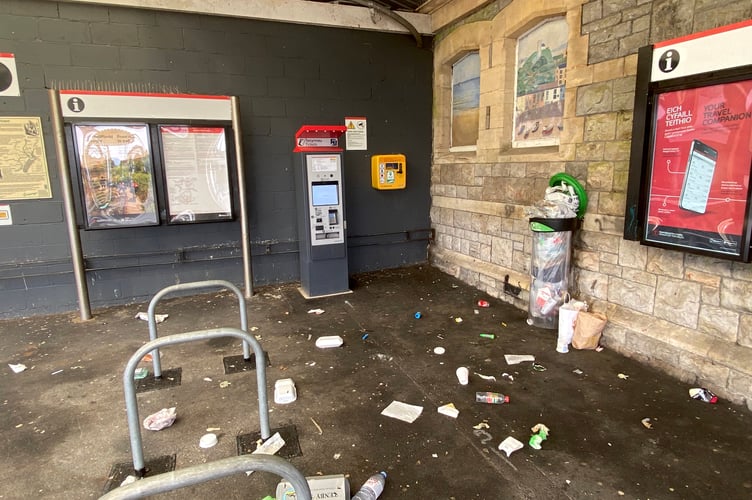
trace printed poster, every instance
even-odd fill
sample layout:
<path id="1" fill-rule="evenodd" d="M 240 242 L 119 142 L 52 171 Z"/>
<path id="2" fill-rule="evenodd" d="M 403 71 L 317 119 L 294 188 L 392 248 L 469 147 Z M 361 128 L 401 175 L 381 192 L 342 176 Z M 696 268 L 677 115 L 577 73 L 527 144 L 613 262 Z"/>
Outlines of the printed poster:
<path id="1" fill-rule="evenodd" d="M 750 189 L 750 171 L 752 163 L 752 80 L 736 82 L 662 93 L 656 97 L 652 163 L 645 240 L 686 248 L 741 256 L 745 239 Z"/>
<path id="2" fill-rule="evenodd" d="M 168 204 L 168 218 L 170 222 L 179 223 L 213 220 L 232 219 L 231 196 L 225 134 L 224 127 L 183 126 L 160 126 Z"/>
<path id="3" fill-rule="evenodd" d="M 22 200 L 52 198 L 52 195 L 40 117 L 0 117 L 0 200 Z"/>
<path id="4" fill-rule="evenodd" d="M 346 146 L 347 150 L 367 150 L 367 119 L 364 117 L 345 117 L 346 135 Z"/>
<path id="5" fill-rule="evenodd" d="M 73 126 L 79 165 L 87 228 L 106 228 L 151 225 L 159 224 L 155 199 L 154 179 L 151 158 L 148 126 L 144 124 L 119 124 L 114 123 L 98 125 L 81 124 Z"/>

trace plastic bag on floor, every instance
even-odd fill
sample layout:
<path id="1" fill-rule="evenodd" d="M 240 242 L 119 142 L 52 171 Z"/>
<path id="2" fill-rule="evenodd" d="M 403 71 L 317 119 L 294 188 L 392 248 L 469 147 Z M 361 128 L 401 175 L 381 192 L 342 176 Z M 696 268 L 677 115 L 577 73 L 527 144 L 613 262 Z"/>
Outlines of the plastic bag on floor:
<path id="1" fill-rule="evenodd" d="M 574 333 L 574 325 L 577 317 L 580 311 L 587 311 L 588 306 L 585 302 L 574 300 L 568 300 L 559 307 L 559 316 L 558 331 L 557 346 L 556 350 L 561 353 L 567 353 L 569 345 L 572 341 Z"/>
<path id="2" fill-rule="evenodd" d="M 176 418 L 176 407 L 166 408 L 146 417 L 143 422 L 144 428 L 154 431 L 158 431 L 171 426 L 174 422 Z"/>

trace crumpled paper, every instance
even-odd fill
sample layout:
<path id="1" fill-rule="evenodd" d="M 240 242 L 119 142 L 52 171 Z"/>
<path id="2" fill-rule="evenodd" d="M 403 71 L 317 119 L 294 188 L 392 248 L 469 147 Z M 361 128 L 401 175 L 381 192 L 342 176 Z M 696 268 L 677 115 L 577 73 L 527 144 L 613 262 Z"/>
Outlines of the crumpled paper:
<path id="1" fill-rule="evenodd" d="M 158 431 L 171 426 L 176 419 L 176 407 L 166 408 L 146 417 L 143 422 L 143 425 L 147 430 Z"/>

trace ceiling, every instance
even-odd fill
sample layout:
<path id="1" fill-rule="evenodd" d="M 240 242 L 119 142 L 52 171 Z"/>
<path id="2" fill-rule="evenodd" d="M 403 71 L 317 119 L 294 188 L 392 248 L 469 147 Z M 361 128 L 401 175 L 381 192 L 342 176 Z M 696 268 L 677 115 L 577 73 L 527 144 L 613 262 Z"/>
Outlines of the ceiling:
<path id="1" fill-rule="evenodd" d="M 425 3 L 425 0 L 370 0 L 366 2 L 352 0 L 308 0 L 323 3 L 364 6 L 365 3 L 371 3 L 376 6 L 380 6 L 395 11 L 417 12 L 420 6 Z"/>

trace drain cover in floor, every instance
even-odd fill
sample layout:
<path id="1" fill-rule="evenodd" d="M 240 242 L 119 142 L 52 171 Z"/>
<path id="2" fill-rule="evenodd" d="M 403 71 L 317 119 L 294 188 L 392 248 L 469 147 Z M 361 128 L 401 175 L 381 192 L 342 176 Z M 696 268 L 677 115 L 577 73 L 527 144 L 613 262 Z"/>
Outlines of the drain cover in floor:
<path id="1" fill-rule="evenodd" d="M 181 366 L 174 369 L 162 370 L 161 378 L 156 378 L 152 376 L 147 376 L 145 379 L 137 380 L 136 389 L 136 393 L 148 392 L 149 391 L 158 390 L 181 385 L 182 370 Z"/>
<path id="2" fill-rule="evenodd" d="M 251 353 L 248 362 L 244 359 L 243 355 L 227 356 L 223 358 L 224 369 L 226 374 L 238 373 L 248 371 L 256 370 L 256 360 L 255 353 Z M 267 367 L 271 366 L 270 360 L 267 352 L 264 351 L 264 355 Z"/>
<path id="3" fill-rule="evenodd" d="M 297 429 L 295 425 L 289 425 L 283 427 L 271 429 L 271 436 L 278 432 L 286 444 L 280 449 L 277 455 L 283 458 L 290 458 L 303 455 L 299 443 Z M 257 441 L 261 439 L 261 432 L 238 435 L 236 439 L 238 455 L 250 454 L 257 449 Z"/>
<path id="4" fill-rule="evenodd" d="M 125 480 L 128 475 L 134 475 L 133 462 L 118 463 L 113 465 L 110 471 L 107 482 L 102 493 L 105 494 L 118 487 Z M 176 464 L 176 455 L 167 455 L 144 461 L 146 470 L 145 477 L 149 477 L 168 472 L 174 471 Z"/>

